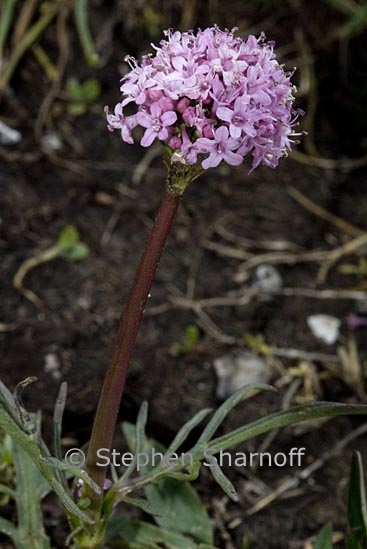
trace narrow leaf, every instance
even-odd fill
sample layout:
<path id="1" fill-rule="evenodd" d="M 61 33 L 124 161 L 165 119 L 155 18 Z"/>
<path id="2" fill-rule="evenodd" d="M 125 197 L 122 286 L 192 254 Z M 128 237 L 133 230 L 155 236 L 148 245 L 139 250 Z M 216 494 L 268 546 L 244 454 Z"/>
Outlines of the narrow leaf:
<path id="1" fill-rule="evenodd" d="M 187 438 L 194 428 L 196 428 L 199 423 L 210 413 L 211 409 L 204 409 L 199 412 L 193 416 L 190 420 L 186 422 L 177 434 L 170 445 L 165 454 L 174 453 L 180 447 Z"/>
<path id="2" fill-rule="evenodd" d="M 204 443 L 210 440 L 211 438 L 230 411 L 249 395 L 255 391 L 259 391 L 263 390 L 274 391 L 274 389 L 268 385 L 258 384 L 251 384 L 241 388 L 228 398 L 218 409 L 213 416 L 204 430 L 198 441 L 198 444 Z"/>
<path id="3" fill-rule="evenodd" d="M 19 427 L 22 427 L 22 423 L 19 412 L 19 409 L 14 399 L 13 395 L 4 384 L 0 379 L 0 407 L 16 422 Z"/>
<path id="4" fill-rule="evenodd" d="M 154 510 L 146 499 L 142 498 L 136 498 L 124 497 L 122 500 L 130 505 L 140 508 L 142 510 L 146 513 L 153 516 L 156 514 Z"/>
<path id="5" fill-rule="evenodd" d="M 44 528 L 41 504 L 42 499 L 50 490 L 50 486 L 39 470 L 31 459 L 17 443 L 13 440 L 13 456 L 16 481 L 16 502 L 17 508 L 18 534 L 21 539 L 37 540 L 39 549 L 50 549 L 50 544 L 49 540 Z M 35 547 L 34 543 L 30 543 L 29 547 Z"/>
<path id="6" fill-rule="evenodd" d="M 235 488 L 232 483 L 225 475 L 217 462 L 210 465 L 210 471 L 213 477 L 228 497 L 237 503 L 239 501 L 239 497 Z"/>
<path id="7" fill-rule="evenodd" d="M 75 477 L 82 479 L 84 483 L 91 487 L 92 490 L 97 494 L 101 494 L 101 489 L 93 480 L 86 471 L 78 467 L 74 467 L 69 465 L 64 461 L 50 456 L 51 457 L 41 457 L 40 461 L 59 471 L 66 472 Z"/>
<path id="8" fill-rule="evenodd" d="M 332 529 L 330 524 L 328 524 L 323 527 L 318 536 L 313 547 L 313 549 L 332 549 L 333 544 L 332 539 Z"/>
<path id="9" fill-rule="evenodd" d="M 237 429 L 229 433 L 210 441 L 210 448 L 216 448 L 217 452 L 230 448 L 254 437 L 274 429 L 287 426 L 307 420 L 317 419 L 324 417 L 334 417 L 346 415 L 363 415 L 367 414 L 367 405 L 353 405 L 324 402 L 317 402 L 310 404 L 296 407 L 269 415 Z M 197 448 L 195 447 L 195 457 L 202 459 L 204 446 Z"/>
<path id="10" fill-rule="evenodd" d="M 67 382 L 62 382 L 59 391 L 55 404 L 53 418 L 53 435 L 54 449 L 55 457 L 60 460 L 62 459 L 61 450 L 61 441 L 62 423 L 63 415 L 65 407 L 67 395 Z"/>
<path id="11" fill-rule="evenodd" d="M 145 438 L 145 429 L 147 421 L 148 411 L 148 404 L 145 400 L 140 408 L 137 419 L 136 426 L 135 439 L 135 443 L 136 453 L 142 452 L 144 448 Z"/>
<path id="12" fill-rule="evenodd" d="M 88 524 L 93 524 L 93 520 L 80 509 L 77 505 L 71 498 L 62 485 L 62 484 L 55 480 L 51 480 L 51 484 L 54 491 L 67 512 L 71 513 L 79 518 L 84 522 Z"/>
<path id="13" fill-rule="evenodd" d="M 87 0 L 75 0 L 74 7 L 75 21 L 79 37 L 80 42 L 84 52 L 85 57 L 89 66 L 94 67 L 98 64 L 98 55 L 95 48 L 90 31 L 88 22 L 87 5 L 88 7 Z"/>
<path id="14" fill-rule="evenodd" d="M 15 542 L 18 534 L 17 529 L 11 522 L 5 519 L 0 517 L 0 533 L 4 534 L 11 538 L 13 542 Z"/>
<path id="15" fill-rule="evenodd" d="M 139 411 L 137 420 L 135 428 L 135 433 L 131 430 L 125 425 L 123 425 L 123 430 L 128 443 L 129 447 L 133 453 L 134 458 L 132 462 L 126 469 L 121 477 L 119 481 L 119 486 L 123 486 L 124 481 L 128 479 L 136 468 L 137 462 L 137 456 L 143 451 L 145 443 L 145 427 L 147 422 L 148 408 L 148 403 L 144 401 Z"/>
<path id="16" fill-rule="evenodd" d="M 348 549 L 365 549 L 367 546 L 367 513 L 366 494 L 363 467 L 361 455 L 358 451 L 354 451 L 352 460 L 351 477 L 350 481 L 348 501 L 348 514 L 349 528 Z"/>

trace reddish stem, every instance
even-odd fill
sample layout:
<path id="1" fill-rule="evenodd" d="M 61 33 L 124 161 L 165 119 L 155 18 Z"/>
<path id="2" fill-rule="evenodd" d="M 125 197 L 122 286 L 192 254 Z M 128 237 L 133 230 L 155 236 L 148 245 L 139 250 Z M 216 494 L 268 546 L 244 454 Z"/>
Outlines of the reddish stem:
<path id="1" fill-rule="evenodd" d="M 111 449 L 115 425 L 126 380 L 128 367 L 143 313 L 155 273 L 182 195 L 168 187 L 165 192 L 129 293 L 128 300 L 121 318 L 118 333 L 116 337 L 113 350 L 104 381 L 94 422 L 89 448 L 87 462 L 87 471 L 103 492 L 103 488 L 108 467 L 96 466 L 98 460 L 97 451 L 101 448 Z M 99 496 L 87 488 L 88 496 L 92 501 L 92 511 L 98 511 L 102 500 L 102 495 Z"/>

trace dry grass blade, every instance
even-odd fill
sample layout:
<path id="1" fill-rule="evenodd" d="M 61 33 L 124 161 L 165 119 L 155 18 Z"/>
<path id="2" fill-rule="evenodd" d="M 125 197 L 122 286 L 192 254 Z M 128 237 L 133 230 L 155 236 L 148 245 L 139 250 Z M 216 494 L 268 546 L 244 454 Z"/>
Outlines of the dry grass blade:
<path id="1" fill-rule="evenodd" d="M 69 35 L 66 26 L 67 19 L 70 11 L 66 7 L 58 16 L 56 25 L 57 29 L 57 37 L 59 48 L 59 58 L 57 64 L 57 77 L 53 80 L 51 88 L 43 100 L 38 113 L 34 128 L 34 133 L 37 141 L 41 137 L 42 129 L 53 102 L 60 88 L 61 83 L 66 67 L 69 55 L 70 46 L 69 45 Z"/>

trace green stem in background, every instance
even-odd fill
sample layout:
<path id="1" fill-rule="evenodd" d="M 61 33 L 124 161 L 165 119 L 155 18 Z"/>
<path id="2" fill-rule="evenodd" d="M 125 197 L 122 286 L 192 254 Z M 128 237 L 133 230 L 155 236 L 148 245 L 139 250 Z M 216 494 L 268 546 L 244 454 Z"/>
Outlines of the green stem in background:
<path id="1" fill-rule="evenodd" d="M 180 164 L 171 164 L 166 189 L 142 257 L 136 273 L 124 311 L 121 317 L 119 329 L 116 338 L 101 393 L 90 440 L 86 469 L 92 478 L 102 490 L 105 482 L 107 467 L 96 466 L 98 460 L 97 451 L 101 448 L 111 448 L 115 425 L 126 380 L 128 367 L 142 317 L 155 273 L 178 207 L 183 193 L 187 185 L 203 172 L 201 168 L 184 166 Z M 91 509 L 93 513 L 99 513 L 102 497 L 86 487 L 87 495 L 92 503 Z"/>
<path id="2" fill-rule="evenodd" d="M 80 42 L 82 46 L 85 58 L 87 62 L 90 67 L 95 67 L 98 62 L 98 55 L 95 49 L 88 23 L 87 0 L 75 0 L 74 7 L 75 22 L 77 29 L 79 37 Z"/>
<path id="3" fill-rule="evenodd" d="M 62 8 L 62 4 L 57 2 L 46 6 L 44 12 L 37 21 L 26 33 L 19 42 L 15 45 L 5 66 L 0 78 L 0 95 L 2 94 L 9 83 L 12 76 L 21 58 L 27 50 L 30 47 L 35 43 L 54 18 Z"/>
<path id="4" fill-rule="evenodd" d="M 17 0 L 4 0 L 1 7 L 0 16 L 0 73 L 5 60 L 3 60 L 5 43 L 12 23 L 13 14 L 14 10 Z"/>

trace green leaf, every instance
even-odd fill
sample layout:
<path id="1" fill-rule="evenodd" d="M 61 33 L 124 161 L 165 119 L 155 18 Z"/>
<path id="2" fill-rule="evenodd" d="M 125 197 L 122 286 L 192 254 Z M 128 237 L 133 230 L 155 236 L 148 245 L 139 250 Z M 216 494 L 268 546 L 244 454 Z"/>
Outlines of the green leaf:
<path id="1" fill-rule="evenodd" d="M 162 547 L 169 549 L 197 549 L 197 545 L 195 542 L 184 536 L 144 522 L 134 521 L 123 524 L 121 531 L 114 531 L 114 535 L 119 535 L 122 539 L 119 545 L 118 538 L 113 542 L 113 546 L 141 548 L 142 549 L 162 549 Z M 123 540 L 134 544 L 133 546 L 124 544 Z M 111 535 L 109 534 L 109 540 L 111 540 Z"/>
<path id="2" fill-rule="evenodd" d="M 229 433 L 215 439 L 211 440 L 209 444 L 201 445 L 200 449 L 197 444 L 192 451 L 193 453 L 195 449 L 195 457 L 202 459 L 203 453 L 206 447 L 215 448 L 217 452 L 228 449 L 261 434 L 265 433 L 271 430 L 287 426 L 307 420 L 330 417 L 334 417 L 346 415 L 354 415 L 367 414 L 367 405 L 353 405 L 325 402 L 317 402 L 306 405 L 294 407 L 288 410 L 275 413 L 257 420 L 247 425 L 241 427 Z"/>
<path id="3" fill-rule="evenodd" d="M 89 79 L 82 83 L 84 98 L 84 99 L 87 103 L 92 104 L 96 102 L 100 96 L 101 92 L 101 86 L 98 80 L 94 79 Z"/>
<path id="4" fill-rule="evenodd" d="M 332 541 L 332 529 L 330 524 L 328 524 L 323 527 L 318 536 L 313 547 L 313 549 L 332 549 L 333 542 Z"/>
<path id="5" fill-rule="evenodd" d="M 9 521 L 5 519 L 0 517 L 0 533 L 1 533 L 9 537 L 15 543 L 18 537 L 18 532 L 16 527 Z"/>
<path id="6" fill-rule="evenodd" d="M 241 543 L 241 549 L 250 549 L 250 543 L 249 539 L 246 535 L 242 538 Z"/>
<path id="7" fill-rule="evenodd" d="M 78 81 L 76 78 L 70 78 L 67 82 L 67 91 L 70 97 L 73 102 L 84 102 L 84 91 L 83 87 Z"/>
<path id="8" fill-rule="evenodd" d="M 126 516 L 113 516 L 108 522 L 105 534 L 104 541 L 106 543 L 117 537 L 120 533 L 125 527 L 129 521 Z"/>
<path id="9" fill-rule="evenodd" d="M 367 549 L 367 509 L 366 494 L 363 467 L 361 455 L 358 451 L 354 451 L 352 460 L 351 477 L 350 481 L 348 501 L 348 514 L 349 528 L 348 549 Z"/>
<path id="10" fill-rule="evenodd" d="M 195 541 L 209 544 L 213 544 L 213 537 L 211 525 L 207 513 L 196 492 L 191 485 L 184 481 L 166 477 L 161 479 L 155 484 L 151 484 L 145 487 L 145 493 L 151 507 L 156 514 L 155 521 L 160 527 L 170 531 L 175 532 L 192 537 Z"/>
<path id="11" fill-rule="evenodd" d="M 17 532 L 18 540 L 17 547 L 29 547 L 29 549 L 50 549 L 50 544 L 49 539 L 45 532 L 43 522 L 43 515 L 41 507 L 41 501 L 46 494 L 50 491 L 50 486 L 39 470 L 27 454 L 13 440 L 13 453 L 16 478 L 16 498 L 18 525 Z M 25 545 L 26 540 L 30 541 Z"/>
<path id="12" fill-rule="evenodd" d="M 217 410 L 205 428 L 200 437 L 197 444 L 204 443 L 210 440 L 210 439 L 232 409 L 243 400 L 255 391 L 259 391 L 263 390 L 274 391 L 275 389 L 271 386 L 260 384 L 251 384 L 241 388 L 228 398 Z"/>
<path id="13" fill-rule="evenodd" d="M 85 58 L 86 58 L 87 62 L 90 67 L 95 67 L 98 62 L 98 55 L 95 48 L 90 31 L 88 21 L 88 0 L 75 0 L 74 5 L 74 10 L 75 22 L 80 42 L 82 46 Z"/>
<path id="14" fill-rule="evenodd" d="M 81 116 L 86 113 L 88 109 L 86 104 L 84 103 L 86 102 L 72 102 L 74 103 L 70 103 L 67 107 L 67 109 L 70 115 L 75 116 Z"/>
<path id="15" fill-rule="evenodd" d="M 58 255 L 62 256 L 65 259 L 71 261 L 76 261 L 81 260 L 85 258 L 89 255 L 89 250 L 88 246 L 84 243 L 80 242 L 80 238 L 78 230 L 72 225 L 66 225 L 62 230 L 57 240 L 56 246 L 58 250 Z"/>
<path id="16" fill-rule="evenodd" d="M 90 253 L 89 248 L 85 243 L 79 242 L 74 245 L 68 249 L 63 251 L 60 255 L 65 259 L 69 261 L 79 261 L 85 259 L 89 254 Z"/>
<path id="17" fill-rule="evenodd" d="M 82 479 L 84 483 L 88 485 L 96 494 L 101 494 L 101 489 L 93 480 L 84 469 L 82 469 L 78 466 L 72 466 L 68 464 L 65 460 L 60 460 L 52 456 L 48 456 L 46 457 L 41 457 L 40 459 L 41 463 L 43 463 L 56 470 L 68 473 L 72 476 Z"/>
<path id="18" fill-rule="evenodd" d="M 55 457 L 60 460 L 62 459 L 61 450 L 61 444 L 62 422 L 64 412 L 66 403 L 67 395 L 67 382 L 62 382 L 59 391 L 55 404 L 54 408 L 53 419 L 53 440 Z M 66 482 L 65 485 L 66 488 Z"/>
<path id="19" fill-rule="evenodd" d="M 218 461 L 210 465 L 210 471 L 214 479 L 219 485 L 228 497 L 237 503 L 239 500 L 239 498 L 235 488 L 232 483 L 225 475 L 219 466 Z"/>
<path id="20" fill-rule="evenodd" d="M 195 325 L 191 324 L 186 327 L 185 331 L 185 335 L 183 341 L 179 343 L 175 343 L 171 346 L 170 351 L 174 356 L 190 352 L 195 346 L 198 342 L 200 338 L 200 333 L 199 328 Z"/>
<path id="21" fill-rule="evenodd" d="M 159 479 L 155 484 L 150 484 L 145 487 L 145 494 L 155 521 L 158 525 L 167 530 L 191 536 L 198 542 L 211 544 L 213 540 L 212 529 L 208 515 L 195 489 L 186 481 L 166 477 Z M 158 454 L 166 455 L 164 447 L 155 441 L 145 437 L 144 444 L 140 441 L 141 452 L 151 457 L 153 451 Z M 136 449 L 136 429 L 132 424 L 123 423 L 123 430 L 131 452 L 135 455 Z M 152 470 L 151 459 L 147 465 L 139 467 L 139 472 L 142 476 Z M 159 463 L 158 455 L 155 462 Z"/>
<path id="22" fill-rule="evenodd" d="M 131 505 L 139 508 L 144 511 L 144 512 L 153 516 L 154 516 L 155 512 L 153 508 L 150 505 L 146 499 L 140 498 L 125 497 L 124 500 L 128 505 Z"/>
<path id="23" fill-rule="evenodd" d="M 60 250 L 62 252 L 66 251 L 73 247 L 78 243 L 80 239 L 78 230 L 72 225 L 66 225 L 62 230 L 59 235 L 57 241 L 57 246 Z"/>
<path id="24" fill-rule="evenodd" d="M 12 438 L 24 451 L 43 475 L 59 498 L 68 513 L 76 516 L 84 522 L 91 524 L 92 522 L 89 516 L 81 511 L 62 484 L 61 472 L 47 464 L 47 458 L 51 457 L 50 453 L 42 439 L 39 427 L 36 432 L 29 433 L 27 426 L 22 424 L 22 417 L 14 417 L 14 408 L 17 409 L 14 399 L 9 391 L 4 389 L 4 385 L 0 383 L 0 428 Z"/>
<path id="25" fill-rule="evenodd" d="M 176 452 L 187 438 L 194 428 L 198 426 L 201 421 L 210 413 L 211 409 L 203 409 L 193 416 L 190 420 L 186 422 L 174 438 L 166 452 L 167 454 Z"/>

